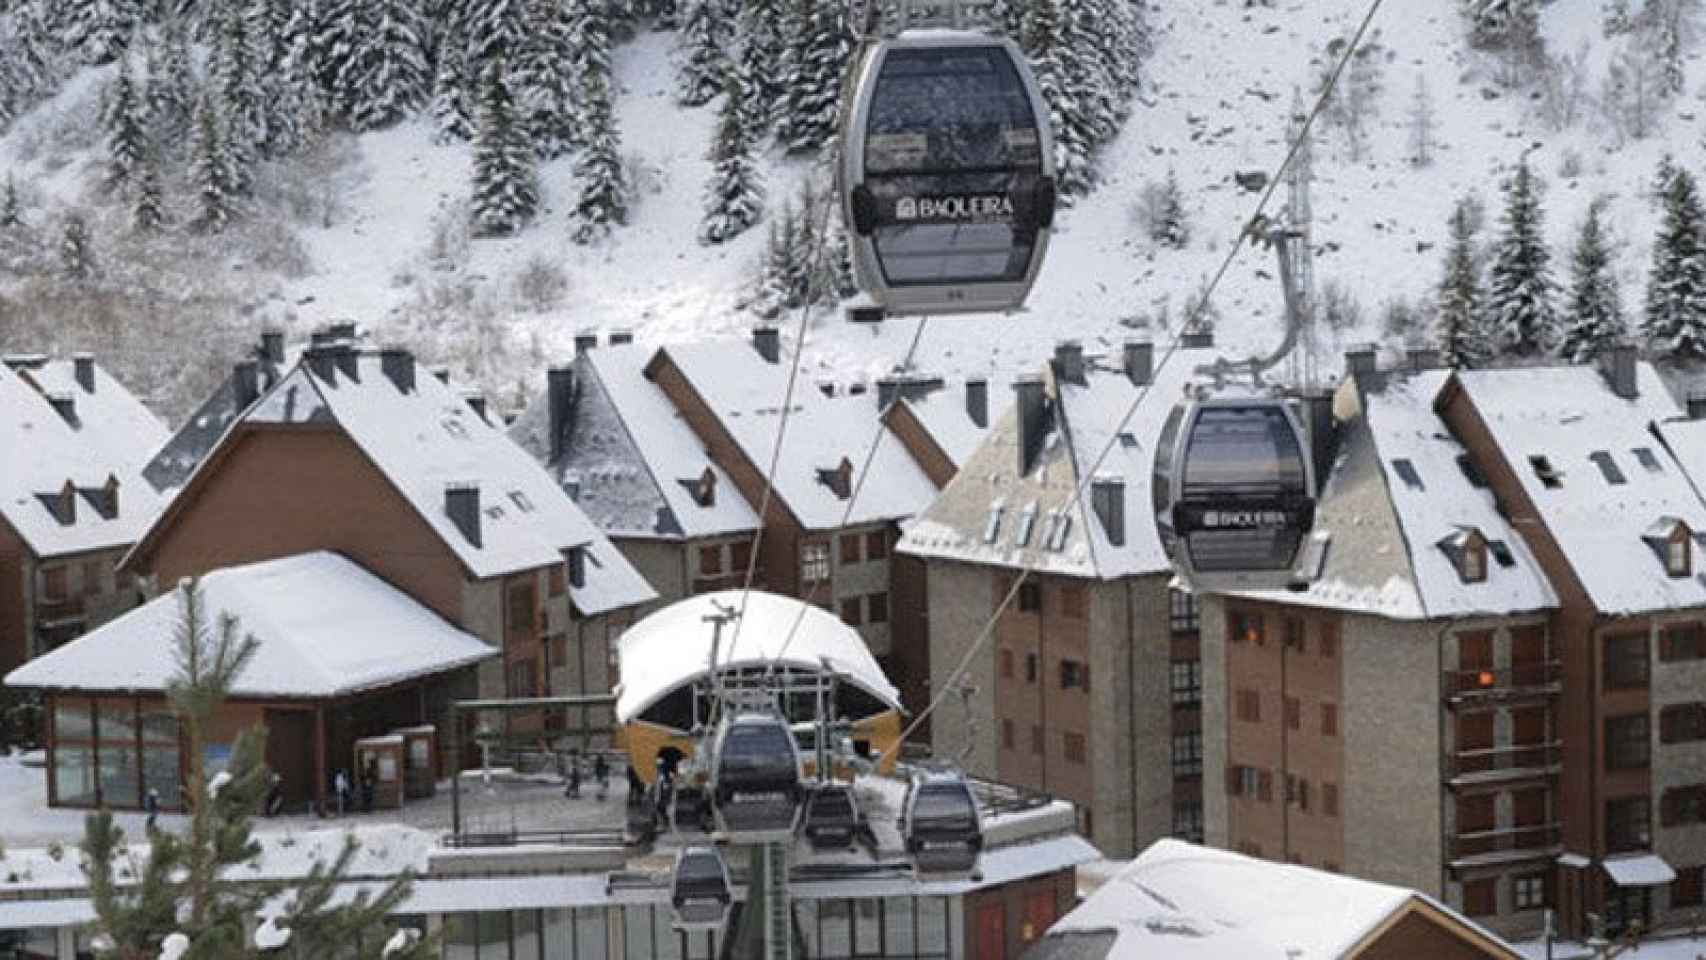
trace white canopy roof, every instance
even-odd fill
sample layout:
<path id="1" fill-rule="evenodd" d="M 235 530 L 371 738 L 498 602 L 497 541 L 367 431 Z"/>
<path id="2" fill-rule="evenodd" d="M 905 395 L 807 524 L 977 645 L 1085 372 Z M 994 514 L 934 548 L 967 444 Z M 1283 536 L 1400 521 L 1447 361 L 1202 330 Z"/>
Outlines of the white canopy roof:
<path id="1" fill-rule="evenodd" d="M 748 592 L 739 622 L 726 626 L 717 663 L 724 670 L 766 666 L 780 654 L 777 666 L 820 671 L 826 662 L 864 691 L 899 710 L 899 693 L 879 667 L 858 633 L 827 611 L 798 599 L 755 590 Z M 626 631 L 619 644 L 620 674 L 616 712 L 618 723 L 628 723 L 672 691 L 706 674 L 714 635 L 713 625 L 705 619 L 724 609 L 741 611 L 744 592 L 732 590 L 693 596 L 655 612 Z"/>
<path id="2" fill-rule="evenodd" d="M 1676 874 L 1670 865 L 1658 855 L 1649 853 L 1637 853 L 1608 857 L 1603 860 L 1603 865 L 1607 873 L 1616 884 L 1624 887 L 1661 885 L 1670 883 L 1676 879 Z"/>

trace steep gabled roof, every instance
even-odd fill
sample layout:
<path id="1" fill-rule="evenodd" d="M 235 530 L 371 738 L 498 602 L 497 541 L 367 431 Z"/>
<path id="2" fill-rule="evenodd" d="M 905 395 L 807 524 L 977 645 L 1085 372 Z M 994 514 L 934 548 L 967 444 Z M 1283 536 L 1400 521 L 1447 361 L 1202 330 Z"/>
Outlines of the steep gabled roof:
<path id="1" fill-rule="evenodd" d="M 944 389 L 934 390 L 923 396 L 903 397 L 896 400 L 897 405 L 905 406 L 944 455 L 957 468 L 963 466 L 980 445 L 999 416 L 1012 401 L 1011 383 L 1005 380 L 990 379 L 985 381 L 987 407 L 984 426 L 980 426 L 972 419 L 968 407 L 965 381 L 960 381 Z"/>
<path id="2" fill-rule="evenodd" d="M 127 391 L 100 368 L 94 367 L 94 392 L 89 392 L 71 377 L 68 386 L 59 375 L 70 363 L 47 362 L 15 371 L 10 364 L 0 364 L 0 449 L 10 452 L 0 457 L 0 514 L 37 556 L 48 557 L 123 546 L 134 542 L 158 513 L 163 502 L 140 474 L 150 447 L 165 436 L 164 427 Z M 74 407 L 74 424 L 58 413 L 43 390 L 68 396 Z M 53 502 L 69 482 L 72 488 L 70 523 L 62 523 Z M 105 490 L 109 481 L 116 481 L 118 511 L 110 517 L 94 491 Z"/>
<path id="3" fill-rule="evenodd" d="M 158 490 L 167 493 L 183 486 L 197 466 L 242 412 L 235 372 L 230 372 L 164 443 L 155 450 L 144 471 L 145 478 Z M 299 345 L 287 351 L 283 362 L 273 362 L 262 349 L 254 351 L 252 358 L 256 364 L 256 387 L 262 394 L 295 365 L 302 351 Z"/>
<path id="4" fill-rule="evenodd" d="M 750 532 L 758 528 L 757 515 L 662 391 L 643 374 L 653 351 L 634 343 L 585 352 L 574 361 L 575 389 L 567 449 L 555 461 L 551 460 L 549 396 L 541 396 L 511 425 L 510 436 L 537 459 L 561 485 L 578 485 L 577 505 L 607 534 L 616 537 L 682 539 Z M 699 483 L 708 469 L 711 474 L 711 502 L 701 503 L 688 487 Z"/>

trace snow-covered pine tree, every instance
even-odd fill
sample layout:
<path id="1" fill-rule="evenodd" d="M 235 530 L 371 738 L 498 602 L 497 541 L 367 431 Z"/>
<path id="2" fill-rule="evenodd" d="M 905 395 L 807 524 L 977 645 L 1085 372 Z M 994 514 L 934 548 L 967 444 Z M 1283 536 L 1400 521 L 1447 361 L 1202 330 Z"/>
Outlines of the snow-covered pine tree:
<path id="1" fill-rule="evenodd" d="M 191 180 L 197 196 L 197 215 L 191 226 L 199 232 L 220 233 L 228 226 L 235 213 L 235 190 L 231 180 L 232 171 L 216 103 L 212 96 L 204 95 L 197 107 L 191 165 Z"/>
<path id="2" fill-rule="evenodd" d="M 151 63 L 145 93 L 150 117 L 157 144 L 179 144 L 192 129 L 198 83 L 184 27 L 181 21 L 172 18 L 162 25 L 158 47 L 158 72 Z"/>
<path id="3" fill-rule="evenodd" d="M 1116 25 L 1101 19 L 1107 16 L 1107 5 L 1099 0 L 1056 0 L 1066 82 L 1073 104 L 1071 112 L 1083 129 L 1082 136 L 1094 150 L 1112 139 L 1119 127 L 1121 112 L 1116 100 L 1115 81 L 1102 55 L 1104 38 Z"/>
<path id="4" fill-rule="evenodd" d="M 1482 321 L 1482 293 L 1475 249 L 1473 215 L 1468 201 L 1458 201 L 1450 220 L 1450 243 L 1447 249 L 1444 274 L 1439 291 L 1435 336 L 1436 346 L 1447 366 L 1458 369 L 1474 367 L 1485 361 L 1487 352 Z"/>
<path id="5" fill-rule="evenodd" d="M 594 135 L 588 114 L 595 87 L 602 90 L 601 96 L 613 97 L 614 85 L 611 58 L 611 21 L 608 4 L 603 0 L 565 0 L 567 22 L 565 28 L 568 39 L 573 96 L 578 115 L 565 132 L 572 147 L 580 147 L 589 144 Z"/>
<path id="6" fill-rule="evenodd" d="M 1611 250 L 1601 219 L 1604 202 L 1603 197 L 1591 203 L 1581 227 L 1572 257 L 1572 275 L 1565 332 L 1559 352 L 1562 357 L 1572 362 L 1586 362 L 1624 338 L 1625 327 Z"/>
<path id="7" fill-rule="evenodd" d="M 1431 166 L 1434 154 L 1437 122 L 1432 97 L 1423 74 L 1418 73 L 1416 85 L 1409 112 L 1411 161 L 1414 166 L 1421 167 Z"/>
<path id="8" fill-rule="evenodd" d="M 1029 0 L 1028 17 L 1025 27 L 1023 45 L 1049 110 L 1055 145 L 1056 175 L 1063 203 L 1069 203 L 1072 196 L 1087 192 L 1094 181 L 1091 155 L 1094 148 L 1094 136 L 1079 114 L 1065 60 L 1071 54 L 1063 47 L 1057 0 Z"/>
<path id="9" fill-rule="evenodd" d="M 21 204 L 17 191 L 13 174 L 8 171 L 3 191 L 0 191 L 0 230 L 13 230 L 22 226 Z"/>
<path id="10" fill-rule="evenodd" d="M 11 43 L 6 47 L 6 68 L 15 96 L 14 106 L 26 107 L 53 93 L 58 87 L 60 77 L 58 45 L 46 24 L 40 5 L 46 0 L 23 0 L 12 11 Z"/>
<path id="11" fill-rule="evenodd" d="M 158 150 L 151 146 L 144 150 L 139 158 L 134 177 L 135 190 L 132 211 L 132 221 L 137 232 L 145 234 L 159 233 L 166 221 L 166 215 L 160 177 L 160 167 Z"/>
<path id="12" fill-rule="evenodd" d="M 500 58 L 487 66 L 481 103 L 480 124 L 474 150 L 472 217 L 476 235 L 485 237 L 508 236 L 518 232 L 535 213 L 538 203 L 534 152 L 519 124 L 504 63 Z"/>
<path id="13" fill-rule="evenodd" d="M 66 214 L 60 245 L 60 258 L 62 270 L 65 276 L 72 281 L 83 281 L 93 273 L 94 261 L 90 235 L 86 219 L 80 211 L 74 210 Z"/>
<path id="14" fill-rule="evenodd" d="M 1176 177 L 1176 170 L 1169 168 L 1167 178 L 1161 188 L 1156 218 L 1151 236 L 1155 240 L 1167 246 L 1181 250 L 1188 244 L 1190 231 L 1188 217 L 1184 207 L 1183 194 Z"/>
<path id="15" fill-rule="evenodd" d="M 434 80 L 432 101 L 430 108 L 436 130 L 435 139 L 442 143 L 472 139 L 476 130 L 474 115 L 473 99 L 470 95 L 465 69 L 465 54 L 461 44 L 447 43 L 441 46 L 437 73 Z"/>
<path id="16" fill-rule="evenodd" d="M 723 88 L 723 79 L 730 67 L 724 18 L 719 0 L 689 0 L 686 19 L 680 30 L 676 45 L 676 100 L 686 106 L 699 106 L 711 101 Z"/>
<path id="17" fill-rule="evenodd" d="M 1652 355 L 1676 361 L 1706 359 L 1706 245 L 1701 236 L 1706 227 L 1693 175 L 1686 170 L 1677 170 L 1670 180 L 1662 222 L 1652 248 L 1653 263 L 1649 275 L 1641 333 Z"/>
<path id="18" fill-rule="evenodd" d="M 574 138 L 575 110 L 573 66 L 574 40 L 568 7 L 564 0 L 528 0 L 525 10 L 527 25 L 516 70 L 516 96 L 525 129 L 543 161 L 565 154 Z"/>
<path id="19" fill-rule="evenodd" d="M 321 0 L 295 0 L 288 20 L 282 31 L 280 40 L 282 57 L 279 68 L 280 73 L 308 78 L 312 83 L 321 84 L 325 74 L 321 59 L 323 50 L 321 42 Z"/>
<path id="20" fill-rule="evenodd" d="M 94 65 L 109 63 L 123 52 L 140 19 L 139 5 L 133 0 L 59 0 L 66 5 L 56 11 L 64 27 L 65 47 L 84 63 Z"/>
<path id="21" fill-rule="evenodd" d="M 744 95 L 743 112 L 754 145 L 766 142 L 784 91 L 779 77 L 784 40 L 779 31 L 781 19 L 780 0 L 745 0 L 737 19 L 736 64 L 741 73 Z"/>
<path id="22" fill-rule="evenodd" d="M 484 98 L 486 86 L 486 70 L 499 59 L 511 63 L 519 51 L 523 22 L 521 0 L 478 0 L 464 4 L 459 31 L 465 43 L 465 72 L 468 77 L 481 79 L 479 97 Z"/>
<path id="23" fill-rule="evenodd" d="M 575 164 L 575 174 L 580 186 L 579 198 L 571 213 L 572 222 L 571 239 L 578 244 L 588 244 L 607 236 L 614 225 L 627 223 L 629 189 L 620 154 L 620 141 L 608 78 L 595 70 L 584 76 L 581 100 L 584 146 Z"/>
<path id="24" fill-rule="evenodd" d="M 147 145 L 147 125 L 132 77 L 128 55 L 120 60 L 120 68 L 107 93 L 106 103 L 107 111 L 104 121 L 107 161 L 104 186 L 109 190 L 122 190 L 129 185 L 138 165 L 140 156 Z"/>
<path id="25" fill-rule="evenodd" d="M 701 222 L 699 237 L 706 243 L 722 243 L 744 232 L 759 220 L 763 212 L 764 186 L 752 155 L 752 144 L 744 120 L 742 108 L 744 94 L 741 75 L 731 68 L 725 79 L 725 97 L 719 109 L 719 123 L 708 158 L 713 166 L 712 178 L 706 190 L 705 214 Z"/>
<path id="26" fill-rule="evenodd" d="M 255 168 L 267 131 L 265 98 L 255 70 L 244 17 L 232 11 L 222 17 L 220 40 L 216 49 L 215 71 L 222 121 L 221 138 L 230 167 L 229 182 L 236 195 L 245 197 L 252 188 Z"/>
<path id="27" fill-rule="evenodd" d="M 1505 184 L 1506 204 L 1502 220 L 1504 231 L 1496 245 L 1489 279 L 1486 315 L 1494 349 L 1499 356 L 1529 358 L 1550 354 L 1557 342 L 1560 324 L 1553 302 L 1554 285 L 1550 271 L 1550 255 L 1545 243 L 1539 189 L 1525 155 L 1519 162 L 1515 175 Z"/>
<path id="28" fill-rule="evenodd" d="M 804 292 L 802 280 L 807 272 L 799 256 L 799 215 L 791 201 L 785 200 L 779 213 L 769 224 L 764 261 L 760 271 L 757 293 L 752 302 L 753 309 L 764 319 L 774 319 L 785 309 L 796 309 L 802 305 Z"/>
<path id="29" fill-rule="evenodd" d="M 357 131 L 376 130 L 393 124 L 417 111 L 426 100 L 431 76 L 424 41 L 425 26 L 419 15 L 416 0 L 371 0 L 371 12 L 356 21 L 361 31 L 355 39 L 356 45 L 351 57 L 348 110 L 350 125 Z"/>
<path id="30" fill-rule="evenodd" d="M 343 85 L 355 76 L 351 62 L 359 46 L 363 5 L 357 0 L 319 0 L 317 13 L 311 17 L 306 11 L 302 18 L 312 31 L 292 54 L 309 65 L 329 111 L 336 116 L 347 116 L 350 91 Z M 299 42 L 293 37 L 293 46 Z"/>
<path id="31" fill-rule="evenodd" d="M 777 121 L 777 141 L 790 153 L 818 151 L 835 135 L 839 116 L 842 84 L 852 52 L 852 35 L 848 23 L 846 5 L 838 0 L 795 0 L 794 16 L 801 26 L 789 55 L 783 107 Z"/>

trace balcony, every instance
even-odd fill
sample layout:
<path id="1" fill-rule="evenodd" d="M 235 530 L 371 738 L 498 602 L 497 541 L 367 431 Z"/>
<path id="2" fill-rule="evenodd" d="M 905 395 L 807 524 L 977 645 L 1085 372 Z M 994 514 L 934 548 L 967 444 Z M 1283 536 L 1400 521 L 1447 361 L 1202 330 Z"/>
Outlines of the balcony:
<path id="1" fill-rule="evenodd" d="M 1561 691 L 1560 665 L 1558 660 L 1531 663 L 1519 664 L 1503 668 L 1484 668 L 1444 671 L 1442 682 L 1443 697 L 1453 707 L 1463 704 L 1556 697 Z"/>
<path id="2" fill-rule="evenodd" d="M 85 618 L 84 598 L 77 597 L 54 600 L 37 599 L 34 606 L 34 618 L 37 629 L 44 632 L 82 625 Z"/>
<path id="3" fill-rule="evenodd" d="M 1453 787 L 1494 784 L 1556 776 L 1561 772 L 1561 741 L 1540 743 L 1509 744 L 1501 746 L 1460 750 L 1445 757 L 1445 775 L 1448 784 Z"/>
<path id="4" fill-rule="evenodd" d="M 1558 852 L 1561 839 L 1561 823 L 1516 826 L 1465 832 L 1453 837 L 1450 844 L 1451 868 L 1456 869 L 1490 866 L 1552 857 Z"/>

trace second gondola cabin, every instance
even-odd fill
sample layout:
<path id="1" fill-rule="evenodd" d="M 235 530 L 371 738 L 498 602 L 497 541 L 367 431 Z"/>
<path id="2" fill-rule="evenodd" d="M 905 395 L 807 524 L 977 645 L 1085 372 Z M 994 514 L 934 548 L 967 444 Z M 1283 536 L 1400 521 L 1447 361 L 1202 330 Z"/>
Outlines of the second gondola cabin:
<path id="1" fill-rule="evenodd" d="M 1041 267 L 1048 244 L 1056 200 L 1054 156 L 1048 108 L 1021 51 L 1012 41 L 963 30 L 908 30 L 875 45 L 862 64 L 842 149 L 841 190 L 857 282 L 890 315 L 1009 311 L 1022 307 Z"/>

